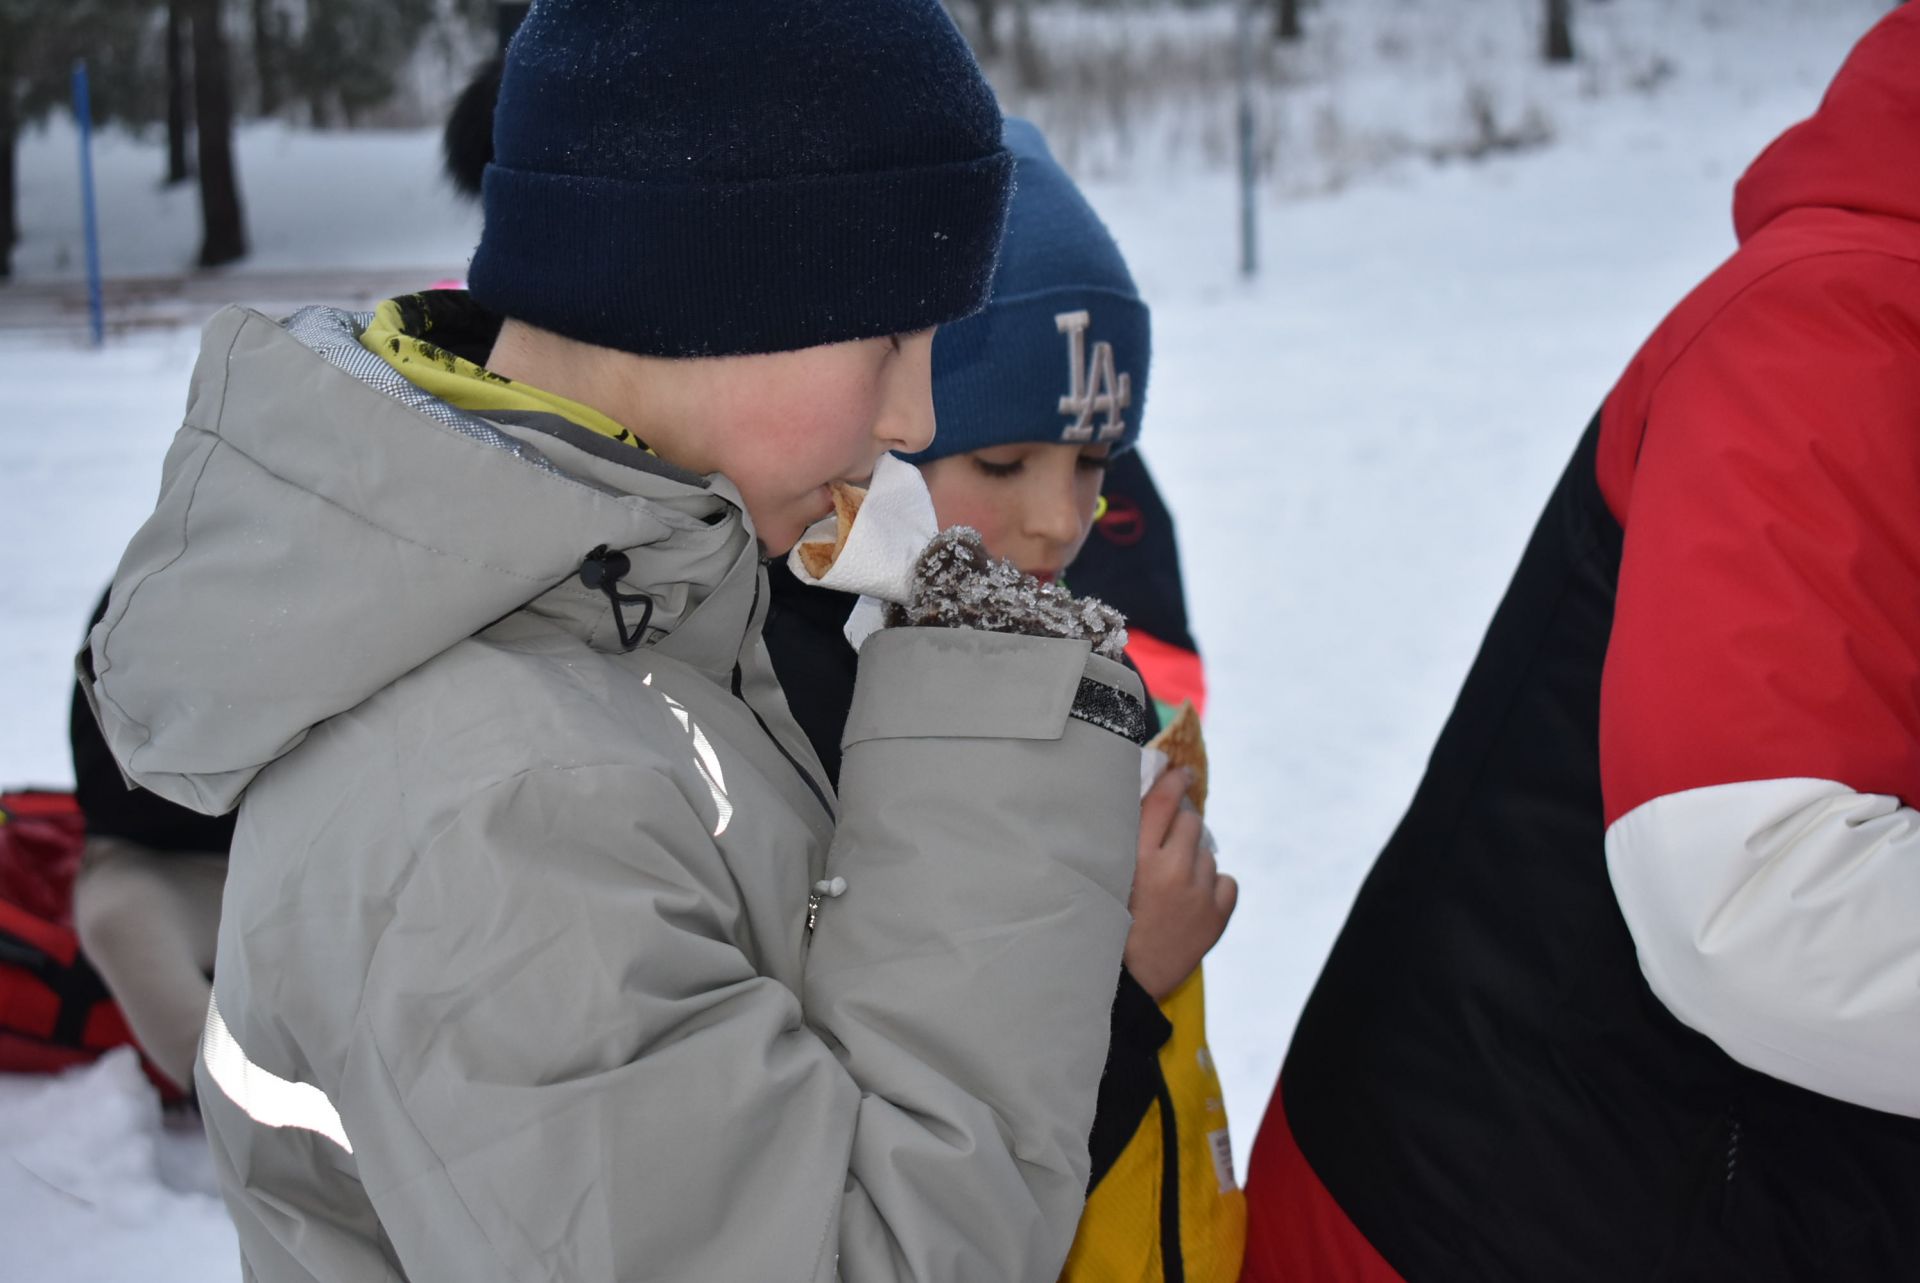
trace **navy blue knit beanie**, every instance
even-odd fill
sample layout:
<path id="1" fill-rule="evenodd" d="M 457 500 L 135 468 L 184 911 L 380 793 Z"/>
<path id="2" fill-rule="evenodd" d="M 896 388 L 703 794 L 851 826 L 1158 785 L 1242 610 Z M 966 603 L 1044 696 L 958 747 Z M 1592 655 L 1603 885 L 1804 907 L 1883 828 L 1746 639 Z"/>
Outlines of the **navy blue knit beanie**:
<path id="1" fill-rule="evenodd" d="M 1025 120 L 1008 119 L 1003 137 L 1017 164 L 1017 184 L 990 303 L 982 313 L 940 328 L 935 338 L 932 371 L 937 433 L 931 448 L 907 458 L 916 463 L 996 445 L 1020 442 L 1084 444 L 1111 442 L 1116 454 L 1134 446 L 1141 429 L 1150 359 L 1150 315 L 1108 230 L 1052 155 L 1038 129 Z"/>
<path id="2" fill-rule="evenodd" d="M 999 141 L 1002 116 L 970 52 L 937 0 L 537 0 L 509 47 L 494 125 L 494 159 L 484 176 L 484 230 L 469 272 L 472 296 L 491 311 L 586 342 L 636 353 L 678 357 L 769 352 L 924 329 L 971 313 L 985 301 L 1003 226 L 1013 164 Z"/>

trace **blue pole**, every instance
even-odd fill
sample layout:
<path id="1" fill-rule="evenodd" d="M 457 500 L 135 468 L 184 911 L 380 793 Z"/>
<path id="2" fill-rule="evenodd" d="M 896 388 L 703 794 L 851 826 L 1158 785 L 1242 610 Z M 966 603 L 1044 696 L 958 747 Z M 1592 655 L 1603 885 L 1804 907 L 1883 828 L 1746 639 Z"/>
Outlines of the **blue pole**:
<path id="1" fill-rule="evenodd" d="M 78 125 L 91 331 L 94 347 L 104 345 L 104 318 L 96 204 L 91 149 L 92 124 L 89 81 L 85 59 L 75 61 L 72 72 L 73 106 Z"/>

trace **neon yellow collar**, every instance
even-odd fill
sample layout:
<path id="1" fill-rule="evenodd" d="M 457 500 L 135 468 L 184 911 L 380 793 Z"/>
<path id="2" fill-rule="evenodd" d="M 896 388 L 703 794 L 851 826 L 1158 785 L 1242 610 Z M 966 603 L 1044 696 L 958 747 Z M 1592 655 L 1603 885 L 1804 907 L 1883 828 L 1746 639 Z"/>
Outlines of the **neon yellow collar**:
<path id="1" fill-rule="evenodd" d="M 632 432 L 601 412 L 576 401 L 507 378 L 452 353 L 425 338 L 407 332 L 401 307 L 397 299 L 379 303 L 372 321 L 359 338 L 363 346 L 380 357 L 416 387 L 463 410 L 482 415 L 504 411 L 554 413 L 601 435 L 647 449 Z"/>

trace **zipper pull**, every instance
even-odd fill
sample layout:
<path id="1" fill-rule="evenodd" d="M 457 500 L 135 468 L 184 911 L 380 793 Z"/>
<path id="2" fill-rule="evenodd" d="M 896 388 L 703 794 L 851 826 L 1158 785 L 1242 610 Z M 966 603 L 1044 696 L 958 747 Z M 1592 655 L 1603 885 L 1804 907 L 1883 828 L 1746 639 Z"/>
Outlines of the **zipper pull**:
<path id="1" fill-rule="evenodd" d="M 810 938 L 817 924 L 819 910 L 825 899 L 840 897 L 847 889 L 845 878 L 835 877 L 816 882 L 809 894 L 805 924 L 806 935 Z"/>

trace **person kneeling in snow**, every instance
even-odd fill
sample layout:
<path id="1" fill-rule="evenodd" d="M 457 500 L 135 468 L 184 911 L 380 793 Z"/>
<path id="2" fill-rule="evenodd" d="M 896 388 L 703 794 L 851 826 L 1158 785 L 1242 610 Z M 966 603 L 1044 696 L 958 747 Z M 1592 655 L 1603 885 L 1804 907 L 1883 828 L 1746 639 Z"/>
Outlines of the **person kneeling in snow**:
<path id="1" fill-rule="evenodd" d="M 1092 531 L 1107 469 L 1139 439 L 1147 391 L 1150 316 L 1108 231 L 1027 121 L 1008 120 L 1004 138 L 1017 163 L 1015 194 L 990 303 L 982 313 L 941 328 L 933 347 L 933 391 L 937 428 L 932 446 L 907 456 L 925 477 L 936 525 L 976 528 L 987 552 L 1050 584 L 1067 574 Z M 1169 772 L 1143 806 L 1132 924 L 1113 1007 L 1111 1043 L 1092 1133 L 1089 1203 L 1068 1262 L 1068 1280 L 1159 1279 L 1230 1283 L 1239 1277 L 1245 1201 L 1234 1183 L 1222 1093 L 1207 1050 L 1201 959 L 1224 931 L 1238 892 L 1231 877 L 1219 874 L 1192 807 L 1175 811 L 1183 785 Z M 828 771 L 835 771 L 856 674 L 856 653 L 841 632 L 854 600 L 847 594 L 809 585 L 782 563 L 770 569 L 773 596 L 766 641 L 792 708 Z"/>
<path id="2" fill-rule="evenodd" d="M 1009 631 L 893 626 L 865 641 L 836 796 L 764 658 L 765 554 L 783 553 L 829 506 L 829 482 L 864 480 L 887 450 L 920 450 L 932 437 L 929 330 L 985 303 L 1012 176 L 997 108 L 966 47 L 935 0 L 786 0 L 693 6 L 659 0 L 541 0 L 508 51 L 471 290 L 391 301 L 373 318 L 311 308 L 280 324 L 234 309 L 212 321 L 156 511 L 130 545 L 91 643 L 88 689 L 117 758 L 145 786 L 211 813 L 240 806 L 198 1085 L 216 1163 L 252 1280 L 1045 1280 L 1061 1269 L 1085 1200 L 1091 1123 L 1127 926 L 1147 714 L 1139 679 L 1112 658 L 1119 619 L 1088 606 L 1078 636 L 1057 636 L 1016 597 L 995 613 Z"/>
<path id="3" fill-rule="evenodd" d="M 73 890 L 74 925 L 83 951 L 118 1004 L 139 1047 L 172 1088 L 183 1096 L 192 1091 L 196 1055 L 210 993 L 222 894 L 235 821 L 232 816 L 208 817 L 127 783 L 108 749 L 83 690 L 76 684 L 70 710 L 70 744 L 75 775 L 75 799 L 85 819 L 86 838 Z M 103 595 L 89 621 L 89 629 L 103 618 L 109 602 Z"/>

